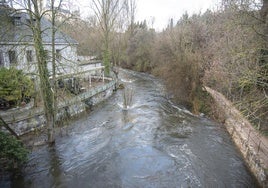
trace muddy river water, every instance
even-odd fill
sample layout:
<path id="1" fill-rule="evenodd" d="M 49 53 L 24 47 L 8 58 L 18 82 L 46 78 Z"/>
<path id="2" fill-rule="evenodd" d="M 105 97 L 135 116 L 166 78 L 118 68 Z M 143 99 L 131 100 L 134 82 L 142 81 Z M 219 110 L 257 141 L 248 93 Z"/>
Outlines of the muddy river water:
<path id="1" fill-rule="evenodd" d="M 123 108 L 123 90 L 118 91 L 106 101 L 95 107 L 93 111 L 68 124 L 68 134 L 58 137 L 54 147 L 43 146 L 36 149 L 30 154 L 29 159 L 21 174 L 1 184 L 7 187 L 42 187 L 46 188 L 53 187 L 71 188 L 96 187 L 104 188 L 117 187 L 165 187 L 169 188 L 176 187 L 229 187 L 257 187 L 255 180 L 247 168 L 240 154 L 235 147 L 223 125 L 214 122 L 206 118 L 193 115 L 182 107 L 177 106 L 170 101 L 164 88 L 160 81 L 146 74 L 124 71 L 119 74 L 125 86 L 132 89 L 132 101 L 127 109 Z"/>

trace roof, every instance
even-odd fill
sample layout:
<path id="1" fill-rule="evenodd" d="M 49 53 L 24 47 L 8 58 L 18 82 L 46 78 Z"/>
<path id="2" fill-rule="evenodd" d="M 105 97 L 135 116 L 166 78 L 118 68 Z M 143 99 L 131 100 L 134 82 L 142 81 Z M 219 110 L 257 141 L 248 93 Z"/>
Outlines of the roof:
<path id="1" fill-rule="evenodd" d="M 0 43 L 8 43 L 6 44 L 13 43 L 31 43 L 33 42 L 33 38 L 32 31 L 30 27 L 30 19 L 29 15 L 25 12 L 20 12 L 10 8 L 4 7 L 0 7 Z M 50 21 L 43 17 L 41 20 L 42 35 L 43 43 L 47 44 L 51 44 L 52 34 L 52 25 Z M 58 30 L 57 29 L 55 36 L 55 44 L 78 44 L 78 42 L 69 36 Z"/>

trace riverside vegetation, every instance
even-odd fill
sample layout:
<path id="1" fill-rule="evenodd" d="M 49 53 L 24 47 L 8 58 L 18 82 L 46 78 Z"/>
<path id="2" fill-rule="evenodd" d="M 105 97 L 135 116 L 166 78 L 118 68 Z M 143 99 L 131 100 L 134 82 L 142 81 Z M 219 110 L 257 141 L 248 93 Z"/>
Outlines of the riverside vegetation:
<path id="1" fill-rule="evenodd" d="M 135 22 L 136 9 L 135 0 L 109 0 L 107 1 L 94 1 L 94 14 L 86 19 L 76 17 L 74 22 L 70 17 L 59 23 L 55 16 L 56 10 L 53 5 L 51 10 L 53 26 L 61 24 L 61 29 L 79 42 L 78 55 L 88 55 L 97 56 L 105 61 L 105 73 L 109 74 L 109 68 L 113 66 L 119 66 L 143 72 L 148 72 L 162 78 L 165 82 L 172 98 L 177 102 L 185 105 L 195 113 L 208 113 L 212 110 L 207 104 L 213 103 L 202 87 L 208 86 L 222 93 L 237 106 L 240 111 L 264 134 L 268 134 L 268 61 L 267 57 L 268 53 L 267 45 L 268 22 L 267 18 L 268 10 L 268 1 L 246 0 L 221 0 L 215 9 L 198 14 L 188 15 L 187 11 L 179 20 L 170 19 L 166 28 L 159 32 L 153 28 L 153 21 Z M 39 68 L 38 74 L 41 79 L 41 91 L 46 113 L 48 129 L 48 139 L 50 143 L 54 143 L 53 132 L 55 121 L 55 113 L 57 109 L 56 96 L 51 89 L 56 89 L 55 69 L 53 73 L 53 83 L 49 84 L 49 76 L 46 67 L 45 53 L 42 42 L 40 45 L 41 29 L 40 24 L 35 24 L 33 28 Z M 42 15 L 37 4 L 33 7 L 28 7 L 31 20 L 39 21 Z M 55 62 L 55 52 L 52 57 Z"/>
<path id="2" fill-rule="evenodd" d="M 222 93 L 235 104 L 238 109 L 264 134 L 268 135 L 268 99 L 267 95 L 268 89 L 268 78 L 267 41 L 268 25 L 267 20 L 268 2 L 251 0 L 242 1 L 238 0 L 230 1 L 222 0 L 213 11 L 209 10 L 201 14 L 188 15 L 187 12 L 177 21 L 170 19 L 167 27 L 160 32 L 156 32 L 153 28 L 153 21 L 149 25 L 147 21 L 141 22 L 134 22 L 135 14 L 135 6 L 130 9 L 129 24 L 124 32 L 119 32 L 115 28 L 110 35 L 111 41 L 109 45 L 111 61 L 113 65 L 117 65 L 122 67 L 144 72 L 148 72 L 160 77 L 164 80 L 172 98 L 176 101 L 188 107 L 195 113 L 204 113 L 213 115 L 213 102 L 209 95 L 204 91 L 203 87 L 208 86 Z M 74 23 L 70 22 L 65 24 L 63 29 L 79 41 L 80 45 L 78 51 L 82 54 L 98 54 L 102 57 L 102 38 L 99 33 L 100 27 L 93 15 L 86 20 L 79 20 Z M 119 21 L 118 25 L 123 27 Z"/>

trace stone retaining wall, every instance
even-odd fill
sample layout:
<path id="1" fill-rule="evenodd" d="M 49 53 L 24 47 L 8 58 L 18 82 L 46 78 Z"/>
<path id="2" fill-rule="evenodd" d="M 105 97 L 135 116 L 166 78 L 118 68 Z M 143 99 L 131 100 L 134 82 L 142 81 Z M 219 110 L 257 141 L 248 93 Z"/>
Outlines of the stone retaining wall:
<path id="1" fill-rule="evenodd" d="M 206 87 L 207 92 L 211 94 L 216 104 L 217 110 L 224 119 L 224 123 L 228 132 L 231 136 L 236 145 L 241 152 L 246 162 L 250 169 L 257 179 L 259 183 L 262 187 L 268 187 L 268 139 L 262 135 L 256 130 L 252 126 L 243 116 L 232 104 L 232 103 L 225 98 L 222 94 L 208 87 Z"/>
<path id="2" fill-rule="evenodd" d="M 115 88 L 116 81 L 110 81 L 109 83 L 102 85 L 78 95 L 71 99 L 65 102 L 59 104 L 58 108 L 59 108 L 57 115 L 57 120 L 60 121 L 68 117 L 72 117 L 77 115 L 83 112 L 88 108 L 97 104 L 111 96 Z M 44 112 L 40 107 L 35 109 L 31 108 L 29 109 L 17 109 L 13 111 L 2 114 L 1 115 L 4 120 L 18 135 L 22 135 L 43 127 L 44 127 L 46 122 Z"/>

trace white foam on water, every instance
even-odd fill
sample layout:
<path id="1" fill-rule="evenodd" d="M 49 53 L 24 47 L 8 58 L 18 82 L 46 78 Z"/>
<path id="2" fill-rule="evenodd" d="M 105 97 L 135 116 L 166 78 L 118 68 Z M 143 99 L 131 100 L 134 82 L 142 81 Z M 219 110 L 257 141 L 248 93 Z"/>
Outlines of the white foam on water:
<path id="1" fill-rule="evenodd" d="M 136 80 L 129 79 L 131 80 L 128 80 L 121 78 L 121 81 L 127 83 L 132 83 Z"/>

